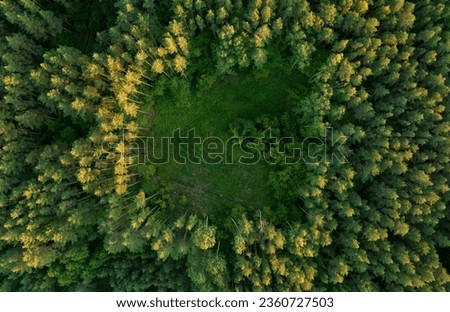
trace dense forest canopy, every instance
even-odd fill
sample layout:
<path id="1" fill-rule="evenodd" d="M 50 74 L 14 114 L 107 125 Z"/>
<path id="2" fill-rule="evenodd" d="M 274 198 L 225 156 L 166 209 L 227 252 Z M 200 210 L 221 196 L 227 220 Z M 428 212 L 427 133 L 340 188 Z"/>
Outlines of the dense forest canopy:
<path id="1" fill-rule="evenodd" d="M 450 228 L 449 215 L 450 141 L 449 77 L 450 63 L 450 3 L 445 0 L 319 0 L 166 0 L 0 0 L 0 290 L 8 291 L 449 291 Z M 252 165 L 156 163 L 142 160 L 137 148 L 144 138 L 166 137 L 178 128 L 185 135 L 193 127 L 201 137 L 235 138 L 258 150 L 265 160 Z M 309 138 L 324 138 L 308 161 L 288 163 L 287 153 L 238 138 L 261 137 L 269 127 L 276 138 L 292 137 L 296 141 L 283 147 L 289 151 L 302 149 L 301 142 Z M 334 158 L 337 151 L 330 148 L 337 144 L 345 160 Z"/>

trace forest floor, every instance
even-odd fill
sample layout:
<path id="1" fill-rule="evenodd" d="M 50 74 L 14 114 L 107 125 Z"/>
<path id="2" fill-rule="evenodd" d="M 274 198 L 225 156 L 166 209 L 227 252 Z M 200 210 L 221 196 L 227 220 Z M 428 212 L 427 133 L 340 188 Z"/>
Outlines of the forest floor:
<path id="1" fill-rule="evenodd" d="M 271 116 L 280 116 L 290 109 L 288 90 L 296 88 L 300 85 L 306 85 L 306 77 L 297 73 L 288 75 L 284 74 L 281 70 L 273 70 L 265 73 L 243 74 L 222 77 L 209 88 L 193 92 L 189 96 L 175 98 L 166 94 L 157 98 L 151 135 L 156 138 L 171 136 L 174 130 L 179 128 L 184 136 L 190 129 L 195 128 L 196 134 L 203 139 L 209 136 L 214 136 L 226 141 L 232 136 L 229 127 L 230 123 L 240 120 L 252 120 L 264 114 Z M 271 169 L 270 165 L 262 160 L 252 165 L 235 163 L 229 164 L 222 163 L 216 164 L 179 164 L 171 160 L 168 164 L 158 165 L 156 174 L 161 182 L 167 185 L 176 199 L 185 194 L 193 208 L 206 212 L 212 209 L 240 205 L 250 208 L 260 207 L 270 205 L 273 201 L 268 180 Z M 240 157 L 242 152 L 235 148 L 234 160 Z"/>

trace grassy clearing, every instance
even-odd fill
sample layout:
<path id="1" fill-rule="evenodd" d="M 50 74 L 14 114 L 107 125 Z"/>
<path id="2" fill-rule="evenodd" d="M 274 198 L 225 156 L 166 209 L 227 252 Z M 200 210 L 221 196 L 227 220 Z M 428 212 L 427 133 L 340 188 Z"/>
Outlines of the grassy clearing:
<path id="1" fill-rule="evenodd" d="M 274 116 L 280 116 L 289 110 L 290 106 L 288 95 L 288 90 L 298 90 L 307 84 L 306 77 L 298 74 L 287 75 L 280 71 L 273 70 L 263 73 L 243 74 L 221 78 L 208 88 L 191 92 L 192 86 L 179 85 L 183 81 L 177 81 L 178 85 L 166 88 L 164 95 L 156 98 L 155 113 L 150 135 L 157 138 L 171 135 L 175 129 L 179 128 L 183 131 L 195 128 L 196 134 L 202 137 L 213 136 L 226 140 L 231 136 L 229 126 L 231 122 L 241 119 L 254 119 L 263 114 Z M 179 164 L 172 162 L 157 167 L 157 175 L 161 183 L 168 185 L 176 198 L 185 195 L 191 205 L 200 211 L 207 212 L 211 209 L 230 207 L 240 205 L 250 208 L 255 208 L 269 205 L 273 202 L 268 177 L 271 170 L 270 165 L 262 161 L 254 165 L 232 164 Z M 241 155 L 236 152 L 235 159 Z"/>

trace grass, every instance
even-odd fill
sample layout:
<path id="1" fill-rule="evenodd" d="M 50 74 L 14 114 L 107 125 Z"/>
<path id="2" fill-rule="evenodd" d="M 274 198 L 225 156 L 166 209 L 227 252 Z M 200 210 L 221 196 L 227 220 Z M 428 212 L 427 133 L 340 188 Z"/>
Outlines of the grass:
<path id="1" fill-rule="evenodd" d="M 278 70 L 222 77 L 209 87 L 199 90 L 188 85 L 182 80 L 170 79 L 171 86 L 165 88 L 164 96 L 156 97 L 155 112 L 150 135 L 157 138 L 171 135 L 175 129 L 179 128 L 185 131 L 195 127 L 196 134 L 202 137 L 213 136 L 226 140 L 231 136 L 229 126 L 231 122 L 241 119 L 254 119 L 263 114 L 274 116 L 280 116 L 289 110 L 290 106 L 288 95 L 288 90 L 306 86 L 305 77 L 299 74 L 291 74 L 287 75 Z M 235 163 L 231 164 L 178 164 L 173 161 L 163 165 L 158 165 L 156 175 L 163 184 L 168 185 L 175 198 L 186 197 L 190 205 L 205 213 L 213 209 L 233 207 L 239 205 L 249 208 L 260 208 L 273 203 L 270 187 L 268 183 L 269 174 L 272 169 L 269 164 L 262 161 L 252 165 L 247 165 Z M 238 152 L 235 158 L 240 156 Z"/>

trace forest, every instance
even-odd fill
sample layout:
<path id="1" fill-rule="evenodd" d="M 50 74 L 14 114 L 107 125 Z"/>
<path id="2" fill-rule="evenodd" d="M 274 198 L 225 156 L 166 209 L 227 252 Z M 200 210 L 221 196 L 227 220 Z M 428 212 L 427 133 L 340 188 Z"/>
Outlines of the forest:
<path id="1" fill-rule="evenodd" d="M 0 0 L 0 291 L 450 291 L 450 101 L 450 2 L 445 0 Z M 178 128 L 184 136 L 193 128 L 200 137 L 235 138 L 269 160 L 247 165 L 237 162 L 181 164 L 174 161 L 160 164 L 142 158 L 142 139 L 168 137 Z M 287 151 L 304 151 L 302 143 L 309 138 L 324 138 L 308 161 L 288 162 Z M 245 138 L 261 137 L 268 128 L 276 138 L 294 138 L 289 144 L 266 147 Z M 345 161 L 334 158 L 336 140 Z"/>

